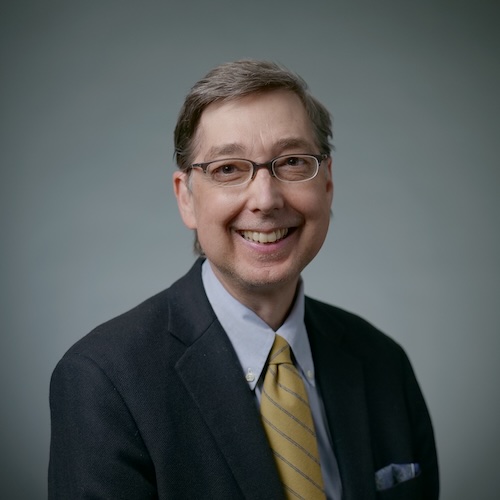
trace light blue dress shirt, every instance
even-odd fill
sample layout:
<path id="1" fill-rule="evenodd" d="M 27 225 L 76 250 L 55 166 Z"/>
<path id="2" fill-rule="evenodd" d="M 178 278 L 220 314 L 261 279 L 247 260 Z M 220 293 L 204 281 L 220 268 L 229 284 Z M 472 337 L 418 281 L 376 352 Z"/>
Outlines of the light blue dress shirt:
<path id="1" fill-rule="evenodd" d="M 213 272 L 207 259 L 202 265 L 202 279 L 209 301 L 234 348 L 242 367 L 244 376 L 250 388 L 255 394 L 257 402 L 260 402 L 263 379 L 263 371 L 276 334 L 286 339 L 290 346 L 295 359 L 295 363 L 305 383 L 316 431 L 323 478 L 328 499 L 340 500 L 342 491 L 337 462 L 331 445 L 331 441 L 323 405 L 315 384 L 314 366 L 309 342 L 304 321 L 304 291 L 301 279 L 293 308 L 284 323 L 276 332 L 252 311 L 234 298 L 223 286 Z"/>

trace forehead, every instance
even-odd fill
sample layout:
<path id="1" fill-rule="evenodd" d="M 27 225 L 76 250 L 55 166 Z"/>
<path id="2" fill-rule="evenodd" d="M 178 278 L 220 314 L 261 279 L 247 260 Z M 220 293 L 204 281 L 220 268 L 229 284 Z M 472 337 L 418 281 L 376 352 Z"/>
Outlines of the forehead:
<path id="1" fill-rule="evenodd" d="M 315 142 L 311 121 L 300 98 L 294 92 L 280 90 L 250 95 L 229 101 L 211 103 L 202 113 L 195 137 L 195 153 L 196 161 L 203 161 L 224 156 L 277 155 L 289 151 L 314 152 Z"/>

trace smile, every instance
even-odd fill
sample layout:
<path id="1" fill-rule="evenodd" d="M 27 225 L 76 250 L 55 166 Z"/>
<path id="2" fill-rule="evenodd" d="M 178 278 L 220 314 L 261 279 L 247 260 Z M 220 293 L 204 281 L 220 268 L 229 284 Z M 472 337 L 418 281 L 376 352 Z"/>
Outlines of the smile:
<path id="1" fill-rule="evenodd" d="M 278 229 L 267 233 L 247 230 L 238 232 L 248 241 L 264 244 L 269 243 L 274 243 L 284 238 L 289 232 L 288 227 L 283 229 Z"/>

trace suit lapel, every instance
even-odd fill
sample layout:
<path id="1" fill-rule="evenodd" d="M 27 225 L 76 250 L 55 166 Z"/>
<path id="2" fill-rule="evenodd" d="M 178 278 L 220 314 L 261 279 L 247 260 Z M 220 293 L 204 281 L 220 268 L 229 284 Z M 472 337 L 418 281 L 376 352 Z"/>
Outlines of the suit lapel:
<path id="1" fill-rule="evenodd" d="M 188 344 L 185 352 L 176 365 L 176 369 L 182 381 L 199 410 L 242 491 L 245 498 L 254 499 L 278 499 L 283 497 L 281 484 L 278 478 L 273 458 L 264 433 L 254 396 L 244 379 L 241 367 L 230 341 L 216 318 L 205 294 L 198 269 L 196 275 L 192 274 L 199 265 L 188 274 L 186 282 L 180 281 L 176 287 L 176 304 L 170 331 Z M 184 294 L 189 294 L 189 301 L 183 300 Z"/>
<path id="2" fill-rule="evenodd" d="M 375 499 L 374 486 L 374 477 L 368 415 L 366 405 L 363 369 L 361 361 L 342 349 L 342 338 L 346 333 L 342 324 L 332 315 L 321 309 L 310 298 L 306 302 L 306 325 L 311 345 L 319 387 L 326 413 L 334 450 L 338 462 L 342 484 L 344 500 Z"/>

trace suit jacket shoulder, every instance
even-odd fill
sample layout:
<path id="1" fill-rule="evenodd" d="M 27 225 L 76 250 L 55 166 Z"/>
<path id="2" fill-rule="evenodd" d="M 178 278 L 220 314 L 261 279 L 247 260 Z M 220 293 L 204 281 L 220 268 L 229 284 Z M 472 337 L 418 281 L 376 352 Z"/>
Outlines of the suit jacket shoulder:
<path id="1" fill-rule="evenodd" d="M 101 325 L 69 349 L 54 371 L 51 383 L 51 410 L 52 432 L 49 472 L 49 499 L 112 498 L 159 498 L 282 499 L 282 490 L 254 400 L 230 342 L 214 314 L 203 289 L 200 270 L 201 262 L 197 262 L 189 273 L 169 288 L 122 315 Z"/>
<path id="2" fill-rule="evenodd" d="M 380 348 L 383 350 L 388 350 L 393 354 L 402 352 L 401 346 L 393 339 L 378 329 L 372 324 L 361 317 L 346 310 L 320 301 L 306 296 L 306 307 L 305 318 L 306 322 L 313 330 L 322 335 L 328 335 L 334 339 L 337 343 L 342 343 L 344 348 L 353 350 L 361 355 L 364 351 L 370 352 L 375 348 Z"/>

